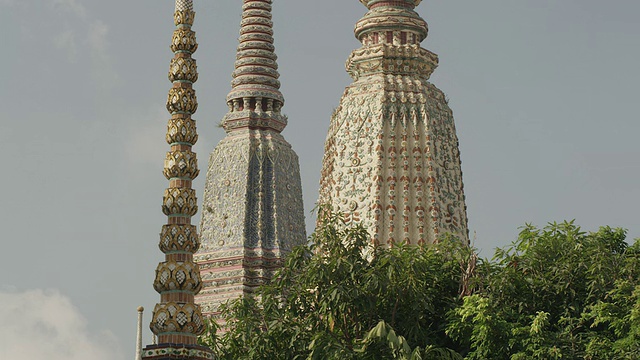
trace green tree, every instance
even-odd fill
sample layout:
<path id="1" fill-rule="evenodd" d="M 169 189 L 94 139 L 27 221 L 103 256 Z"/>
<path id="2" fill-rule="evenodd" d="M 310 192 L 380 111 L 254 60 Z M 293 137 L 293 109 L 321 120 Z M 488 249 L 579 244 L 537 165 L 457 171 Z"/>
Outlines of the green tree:
<path id="1" fill-rule="evenodd" d="M 640 359 L 640 299 L 639 264 L 640 246 L 637 241 L 632 247 L 625 243 L 625 230 L 603 227 L 597 232 L 587 234 L 572 222 L 552 223 L 542 230 L 528 225 L 521 232 L 517 241 L 505 249 L 498 249 L 492 261 L 484 261 L 478 266 L 476 275 L 479 284 L 476 293 L 465 298 L 461 306 L 451 311 L 447 332 L 461 344 L 460 350 L 470 359 Z"/>
<path id="2" fill-rule="evenodd" d="M 474 252 L 455 239 L 447 239 L 430 246 L 398 246 L 388 249 L 370 247 L 368 233 L 360 226 L 348 227 L 341 224 L 339 215 L 326 214 L 325 220 L 312 236 L 312 245 L 296 248 L 272 282 L 261 287 L 255 296 L 236 301 L 223 308 L 227 331 L 216 337 L 214 328 L 202 341 L 215 349 L 221 359 L 399 359 L 408 360 L 431 359 L 490 359 L 494 360 L 565 359 L 640 359 L 640 240 L 628 245 L 625 230 L 602 227 L 598 232 L 586 233 L 572 222 L 553 223 L 542 229 L 526 225 L 514 243 L 503 249 L 497 249 L 494 258 L 478 260 Z"/>
<path id="3" fill-rule="evenodd" d="M 223 308 L 226 332 L 218 337 L 211 333 L 203 339 L 204 344 L 215 347 L 221 359 L 462 359 L 456 352 L 448 349 L 455 345 L 445 333 L 447 322 L 446 313 L 460 304 L 459 290 L 465 261 L 472 255 L 470 249 L 458 241 L 451 239 L 430 247 L 398 246 L 389 249 L 375 248 L 369 245 L 369 235 L 361 226 L 349 227 L 340 224 L 340 215 L 325 213 L 325 219 L 312 236 L 312 245 L 296 248 L 287 258 L 284 266 L 272 282 L 261 287 L 255 296 L 236 301 Z"/>

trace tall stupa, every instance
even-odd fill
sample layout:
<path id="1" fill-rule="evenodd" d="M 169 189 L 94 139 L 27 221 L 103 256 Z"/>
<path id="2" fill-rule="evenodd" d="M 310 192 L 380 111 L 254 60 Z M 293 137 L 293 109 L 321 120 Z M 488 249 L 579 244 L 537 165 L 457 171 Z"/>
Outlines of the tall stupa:
<path id="1" fill-rule="evenodd" d="M 302 192 L 298 157 L 281 133 L 287 124 L 287 117 L 280 112 L 285 101 L 281 92 L 274 45 L 271 0 L 244 0 L 239 41 L 231 90 L 226 99 L 229 110 L 221 122 L 227 136 L 215 147 L 210 156 L 205 186 L 202 218 L 200 227 L 202 244 L 195 258 L 200 267 L 204 287 L 196 299 L 205 315 L 215 315 L 220 304 L 248 293 L 271 276 L 281 264 L 283 257 L 295 246 L 306 242 Z"/>
<path id="2" fill-rule="evenodd" d="M 171 49 L 175 54 L 170 66 L 169 78 L 173 85 L 169 92 L 166 108 L 172 114 L 168 124 L 166 139 L 171 148 L 167 153 L 164 165 L 164 175 L 169 181 L 169 186 L 164 192 L 162 211 L 168 217 L 167 222 L 162 228 L 159 245 L 160 249 L 165 255 L 165 261 L 158 264 L 154 287 L 160 295 L 160 302 L 155 306 L 150 327 L 158 339 L 158 343 L 146 346 L 142 351 L 142 360 L 213 360 L 213 354 L 210 349 L 197 345 L 197 336 L 203 333 L 205 326 L 199 306 L 194 303 L 194 295 L 198 293 L 202 285 L 198 268 L 193 259 L 193 255 L 198 248 L 199 242 L 196 227 L 191 224 L 191 217 L 197 213 L 197 199 L 191 183 L 198 175 L 196 154 L 191 151 L 198 138 L 195 123 L 191 116 L 197 110 L 197 102 L 195 92 L 192 86 L 198 77 L 196 63 L 191 56 L 197 49 L 195 34 L 191 29 L 195 16 L 192 0 L 176 0 L 174 19 L 176 28 L 173 34 Z M 142 308 L 139 312 L 141 318 Z"/>
<path id="3" fill-rule="evenodd" d="M 448 232 L 465 243 L 469 242 L 460 155 L 452 111 L 443 92 L 428 81 L 438 62 L 437 55 L 421 47 L 420 43 L 427 38 L 428 25 L 414 10 L 422 0 L 358 0 L 370 9 L 356 25 L 354 34 L 363 46 L 352 52 L 345 66 L 353 81 L 346 89 L 332 117 L 326 142 L 321 176 L 319 202 L 343 213 L 347 222 L 362 223 L 368 230 L 374 243 L 385 247 L 398 243 L 423 244 L 436 242 Z"/>

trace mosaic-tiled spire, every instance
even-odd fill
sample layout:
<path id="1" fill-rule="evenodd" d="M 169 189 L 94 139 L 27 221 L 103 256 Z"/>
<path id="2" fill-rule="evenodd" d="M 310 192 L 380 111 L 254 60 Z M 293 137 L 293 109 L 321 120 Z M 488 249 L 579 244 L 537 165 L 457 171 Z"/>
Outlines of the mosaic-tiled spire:
<path id="1" fill-rule="evenodd" d="M 282 259 L 293 247 L 306 241 L 302 195 L 298 157 L 280 133 L 287 124 L 287 117 L 280 112 L 284 102 L 281 92 L 274 45 L 271 0 L 244 0 L 240 34 L 231 91 L 227 97 L 229 111 L 224 117 L 222 123 L 227 135 L 211 153 L 205 188 L 201 230 L 202 245 L 196 256 L 203 280 L 203 290 L 195 299 L 201 306 L 205 315 L 216 314 L 219 304 L 251 292 L 257 286 L 271 277 L 274 270 L 281 265 Z"/>
<path id="2" fill-rule="evenodd" d="M 172 114 L 168 124 L 166 139 L 172 149 L 167 153 L 164 168 L 164 175 L 169 181 L 169 187 L 165 191 L 162 208 L 163 212 L 168 218 L 168 223 L 161 228 L 159 248 L 165 255 L 165 261 L 158 264 L 154 286 L 161 296 L 161 301 L 155 306 L 150 327 L 153 333 L 158 336 L 158 345 L 148 345 L 143 351 L 143 359 L 176 359 L 195 360 L 212 359 L 213 355 L 209 349 L 197 345 L 197 336 L 203 332 L 205 327 L 200 309 L 194 302 L 194 295 L 200 291 L 202 285 L 198 267 L 193 260 L 193 255 L 200 245 L 196 228 L 191 222 L 191 217 L 197 213 L 197 201 L 195 192 L 192 188 L 192 182 L 199 173 L 196 156 L 191 150 L 198 138 L 195 122 L 191 117 L 197 108 L 197 99 L 192 85 L 198 78 L 195 60 L 191 57 L 197 48 L 195 32 L 191 30 L 195 16 L 192 0 L 176 0 L 174 18 L 176 29 L 173 34 L 171 49 L 175 54 L 170 65 L 169 78 L 173 85 L 169 92 L 166 108 Z"/>
<path id="3" fill-rule="evenodd" d="M 451 233 L 464 242 L 468 242 L 467 219 L 459 149 L 452 112 L 443 92 L 427 81 L 439 62 L 437 55 L 419 46 L 428 34 L 427 23 L 413 10 L 422 0 L 358 0 L 368 7 L 369 11 L 355 26 L 355 35 L 364 45 L 352 53 L 345 66 L 354 81 L 346 90 L 339 105 L 333 115 L 326 143 L 321 177 L 319 203 L 329 205 L 345 214 L 348 222 L 361 222 L 369 231 L 374 243 L 383 245 L 397 243 L 423 244 L 436 242 L 444 233 Z"/>
<path id="4" fill-rule="evenodd" d="M 229 111 L 223 120 L 223 126 L 227 132 L 240 128 L 261 128 L 281 132 L 287 124 L 287 119 L 280 111 L 284 102 L 284 98 L 279 90 L 280 86 L 278 68 L 274 44 L 271 0 L 244 0 L 239 43 L 237 52 L 231 92 L 227 96 Z"/>

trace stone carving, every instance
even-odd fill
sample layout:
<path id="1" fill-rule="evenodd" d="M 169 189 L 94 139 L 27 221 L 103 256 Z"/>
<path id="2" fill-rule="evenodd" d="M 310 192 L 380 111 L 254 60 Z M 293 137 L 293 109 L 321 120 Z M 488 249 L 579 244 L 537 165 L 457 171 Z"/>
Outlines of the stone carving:
<path id="1" fill-rule="evenodd" d="M 364 46 L 352 52 L 345 67 L 355 81 L 346 89 L 339 106 L 333 114 L 326 142 L 321 178 L 319 204 L 329 204 L 345 215 L 347 222 L 359 222 L 369 229 L 373 243 L 390 246 L 396 243 L 422 244 L 436 242 L 445 233 L 451 233 L 467 244 L 468 240 L 467 220 L 463 189 L 460 157 L 452 112 L 443 93 L 427 81 L 438 63 L 438 56 L 418 46 L 428 33 L 427 25 L 413 9 L 419 4 L 419 0 L 382 1 L 378 0 L 360 1 L 371 9 L 356 26 L 355 33 Z"/>
<path id="2" fill-rule="evenodd" d="M 287 124 L 287 118 L 280 112 L 285 100 L 279 90 L 280 86 L 278 68 L 274 51 L 271 15 L 271 0 L 244 0 L 239 43 L 230 93 L 227 97 L 229 112 L 224 116 L 222 124 L 227 134 L 211 153 L 206 179 L 201 226 L 202 245 L 194 258 L 200 267 L 204 287 L 196 299 L 206 315 L 215 314 L 220 304 L 230 299 L 242 296 L 272 276 L 274 270 L 281 266 L 283 257 L 296 245 L 304 243 L 306 239 L 298 157 L 280 133 Z"/>

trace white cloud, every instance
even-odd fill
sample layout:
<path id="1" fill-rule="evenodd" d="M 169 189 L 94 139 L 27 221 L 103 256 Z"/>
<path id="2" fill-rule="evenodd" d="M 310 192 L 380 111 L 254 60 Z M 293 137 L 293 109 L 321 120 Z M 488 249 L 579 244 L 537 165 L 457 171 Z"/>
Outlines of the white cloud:
<path id="1" fill-rule="evenodd" d="M 127 130 L 128 138 L 126 144 L 128 154 L 133 154 L 128 159 L 132 168 L 131 171 L 139 171 L 146 172 L 148 168 L 140 166 L 147 165 L 157 167 L 164 159 L 163 155 L 169 148 L 167 144 L 164 140 L 166 132 L 166 125 L 170 116 L 162 106 L 158 105 L 148 110 L 139 116 L 133 117 L 140 120 L 131 122 Z"/>
<path id="2" fill-rule="evenodd" d="M 75 37 L 75 33 L 70 29 L 68 29 L 54 37 L 53 41 L 55 46 L 59 49 L 66 51 L 68 60 L 74 64 L 77 60 L 77 49 Z"/>
<path id="3" fill-rule="evenodd" d="M 103 21 L 89 12 L 81 0 L 50 0 L 50 5 L 62 16 L 65 27 L 63 31 L 53 36 L 52 41 L 57 48 L 65 51 L 70 62 L 75 63 L 79 54 L 87 52 L 90 56 L 92 76 L 101 87 L 109 89 L 119 84 L 120 80 L 119 76 L 113 65 L 113 59 L 109 52 L 109 26 Z"/>
<path id="4" fill-rule="evenodd" d="M 22 11 L 28 8 L 29 6 L 26 1 L 22 0 L 0 0 L 0 7 L 4 7 L 10 10 L 11 11 Z"/>
<path id="5" fill-rule="evenodd" d="M 105 57 L 107 49 L 107 37 L 109 29 L 108 26 L 101 21 L 97 20 L 91 24 L 89 33 L 88 37 L 88 41 L 93 51 L 100 57 Z"/>
<path id="6" fill-rule="evenodd" d="M 87 41 L 89 45 L 91 53 L 93 70 L 93 75 L 99 83 L 108 88 L 112 87 L 118 84 L 120 80 L 118 74 L 113 67 L 112 63 L 112 59 L 108 51 L 108 38 L 109 28 L 105 23 L 100 20 L 94 20 L 89 26 Z"/>
<path id="7" fill-rule="evenodd" d="M 19 292 L 3 289 L 0 294 L 0 359 L 25 360 L 106 360 L 123 359 L 114 335 L 107 331 L 100 334 L 91 334 L 87 328 L 87 321 L 72 304 L 68 298 L 53 290 L 34 290 Z"/>
<path id="8" fill-rule="evenodd" d="M 67 11 L 71 12 L 77 17 L 83 20 L 87 20 L 87 13 L 86 9 L 83 4 L 75 0 L 53 0 L 53 4 L 54 8 L 58 8 Z"/>

